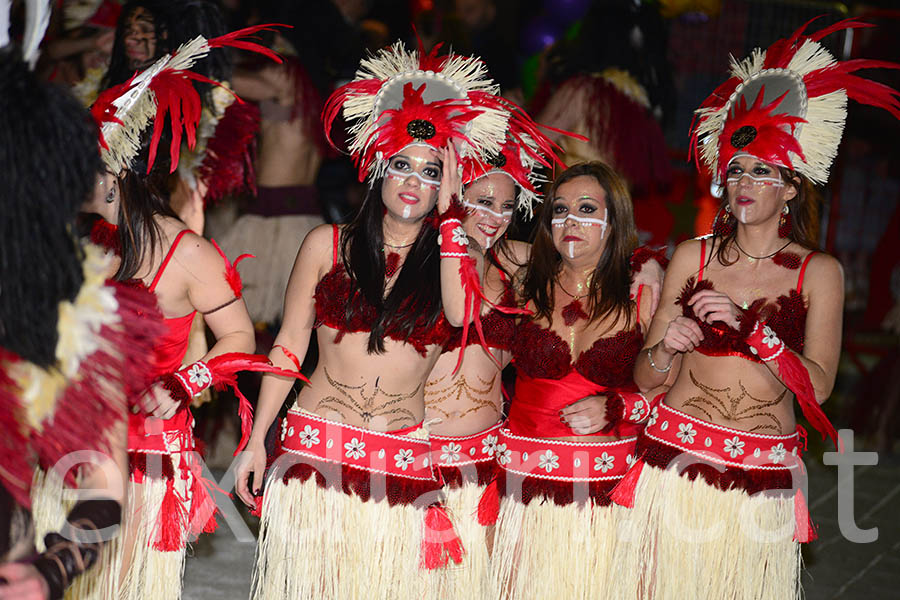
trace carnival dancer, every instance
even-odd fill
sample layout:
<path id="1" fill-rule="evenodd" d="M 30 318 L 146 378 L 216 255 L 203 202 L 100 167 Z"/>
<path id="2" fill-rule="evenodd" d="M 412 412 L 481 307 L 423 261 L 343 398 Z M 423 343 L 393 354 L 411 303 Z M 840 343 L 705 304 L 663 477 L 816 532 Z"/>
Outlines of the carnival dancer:
<path id="1" fill-rule="evenodd" d="M 603 163 L 584 163 L 565 170 L 554 182 L 541 209 L 530 260 L 519 287 L 520 303 L 534 313 L 519 322 L 511 351 L 518 372 L 508 422 L 490 442 L 501 472 L 486 490 L 479 507 L 479 519 L 486 524 L 496 521 L 492 565 L 497 593 L 504 598 L 547 598 L 559 595 L 569 598 L 615 597 L 619 579 L 629 576 L 612 569 L 611 557 L 615 547 L 615 528 L 620 508 L 609 506 L 608 492 L 624 472 L 634 450 L 634 431 L 630 428 L 606 428 L 606 401 L 619 391 L 635 389 L 630 374 L 651 314 L 651 296 L 640 286 L 634 301 L 629 298 L 630 259 L 637 240 L 626 183 Z M 548 559 L 550 553 L 567 548 L 565 564 Z"/>
<path id="2" fill-rule="evenodd" d="M 847 98 L 881 107 L 900 117 L 897 91 L 854 75 L 856 69 L 899 65 L 870 60 L 836 61 L 819 42 L 825 35 L 868 25 L 847 19 L 812 34 L 804 34 L 809 22 L 791 36 L 732 65 L 731 76 L 700 107 L 692 137 L 723 201 L 712 236 L 680 244 L 670 266 L 661 304 L 635 368 L 635 381 L 644 390 L 671 383 L 668 394 L 656 400 L 637 448 L 639 457 L 613 495 L 615 501 L 633 507 L 631 519 L 637 526 L 634 544 L 642 562 L 621 565 L 644 574 L 626 597 L 659 598 L 800 598 L 800 543 L 815 539 L 803 490 L 800 454 L 805 433 L 795 422 L 793 398 L 812 425 L 836 441 L 837 434 L 820 407 L 832 390 L 840 352 L 843 292 L 841 267 L 835 259 L 816 250 L 817 208 L 814 184 L 824 184 L 844 127 Z M 640 407 L 624 406 L 625 416 L 648 417 L 644 401 Z"/>
<path id="3" fill-rule="evenodd" d="M 256 598 L 422 598 L 432 577 L 425 572 L 462 559 L 463 549 L 439 500 L 424 417 L 424 384 L 448 336 L 447 324 L 460 325 L 470 320 L 477 303 L 479 254 L 467 250 L 468 240 L 455 212 L 446 214 L 460 189 L 455 144 L 463 156 L 500 152 L 509 116 L 482 62 L 470 58 L 407 50 L 399 43 L 362 61 L 355 80 L 338 89 L 326 104 L 324 119 L 327 133 L 340 110 L 351 125 L 349 146 L 362 179 L 372 184 L 358 216 L 346 227 L 320 226 L 307 236 L 298 253 L 285 298 L 285 318 L 271 356 L 274 364 L 299 370 L 313 329 L 317 332 L 320 362 L 282 423 L 280 456 L 267 480 L 262 501 L 262 519 L 252 594 Z M 266 461 L 264 438 L 290 388 L 289 380 L 265 376 L 246 462 L 237 472 L 237 493 L 250 506 L 262 492 Z M 438 224 L 433 222 L 436 208 L 445 218 Z"/>
<path id="4" fill-rule="evenodd" d="M 208 40 L 198 36 L 119 86 L 102 92 L 92 110 L 102 128 L 100 146 L 108 173 L 104 178 L 105 196 L 88 208 L 115 225 L 118 259 L 117 281 L 131 281 L 155 294 L 165 319 L 166 333 L 151 359 L 157 379 L 129 419 L 130 501 L 122 558 L 120 590 L 105 590 L 100 597 L 139 598 L 180 598 L 185 547 L 190 536 L 215 529 L 215 504 L 201 476 L 201 465 L 195 450 L 190 401 L 210 386 L 232 385 L 241 402 L 242 442 L 248 439 L 252 410 L 235 385 L 235 373 L 240 370 L 275 371 L 290 377 L 289 373 L 270 366 L 265 357 L 246 354 L 254 348 L 253 330 L 242 299 L 240 276 L 216 245 L 190 231 L 168 206 L 167 177 L 177 168 L 182 134 L 190 142 L 196 138 L 201 101 L 190 80 L 210 81 L 188 69 L 212 49 L 233 45 L 272 53 L 244 39 L 259 27 Z M 202 359 L 183 366 L 191 324 L 197 312 L 201 313 L 217 341 Z M 156 149 L 166 122 L 171 123 L 170 152 L 157 155 Z M 155 124 L 152 132 L 147 128 L 152 116 Z"/>
<path id="5" fill-rule="evenodd" d="M 30 27 L 19 49 L 8 43 L 7 30 L 10 2 L 0 7 L 0 130 L 2 233 L 0 247 L 3 260 L 0 302 L 0 545 L 0 598 L 61 598 L 68 588 L 79 595 L 86 571 L 97 572 L 100 557 L 116 547 L 110 544 L 121 522 L 126 461 L 126 401 L 140 395 L 152 374 L 146 359 L 162 326 L 152 295 L 106 280 L 110 262 L 99 247 L 79 244 L 72 233 L 78 208 L 91 194 L 101 164 L 96 148 L 96 126 L 75 98 L 58 86 L 39 82 L 25 64 L 33 63 L 46 23 L 40 11 L 49 19 L 49 3 L 30 2 L 26 9 Z M 77 501 L 63 502 L 63 486 L 82 488 Z M 117 576 L 110 570 L 98 576 Z"/>
<path id="6" fill-rule="evenodd" d="M 517 208 L 530 216 L 534 202 L 538 202 L 539 168 L 553 168 L 554 146 L 525 114 L 515 110 L 511 113 L 510 130 L 501 152 L 485 161 L 473 156 L 464 160 L 462 178 L 464 185 L 462 224 L 473 246 L 485 250 L 483 284 L 485 300 L 481 308 L 480 328 L 454 329 L 425 386 L 425 419 L 431 422 L 432 460 L 438 469 L 447 508 L 466 550 L 463 563 L 428 588 L 429 597 L 438 598 L 482 597 L 490 588 L 489 550 L 491 531 L 476 521 L 477 504 L 486 484 L 494 478 L 496 469 L 492 450 L 502 418 L 503 398 L 501 372 L 511 358 L 510 350 L 515 336 L 516 316 L 524 312 L 518 308 L 511 281 L 516 270 L 527 261 L 528 243 L 507 240 L 506 233 Z"/>

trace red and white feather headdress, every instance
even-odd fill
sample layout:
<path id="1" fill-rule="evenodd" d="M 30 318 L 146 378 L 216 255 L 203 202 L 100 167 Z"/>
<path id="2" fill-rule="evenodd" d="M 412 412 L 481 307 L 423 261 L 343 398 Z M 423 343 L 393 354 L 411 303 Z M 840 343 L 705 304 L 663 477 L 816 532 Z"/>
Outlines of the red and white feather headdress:
<path id="1" fill-rule="evenodd" d="M 218 82 L 190 70 L 196 61 L 205 58 L 211 49 L 229 47 L 259 52 L 281 63 L 280 57 L 269 49 L 245 38 L 263 30 L 272 30 L 272 23 L 243 29 L 209 40 L 199 36 L 183 44 L 174 52 L 162 57 L 145 70 L 137 73 L 123 84 L 108 89 L 101 93 L 90 109 L 100 129 L 101 156 L 108 169 L 117 175 L 130 167 L 141 146 L 141 133 L 153 120 L 153 131 L 149 148 L 148 171 L 152 168 L 167 114 L 170 120 L 172 135 L 170 150 L 172 172 L 177 168 L 182 137 L 186 138 L 187 146 L 193 150 L 197 137 L 197 128 L 202 112 L 201 98 L 191 82 L 199 81 L 218 86 Z"/>
<path id="2" fill-rule="evenodd" d="M 728 164 L 737 153 L 746 153 L 767 162 L 795 170 L 815 183 L 827 182 L 829 169 L 836 155 L 845 124 L 848 98 L 860 103 L 883 108 L 900 120 L 900 93 L 886 85 L 854 75 L 857 70 L 873 68 L 900 68 L 898 64 L 883 61 L 862 59 L 838 61 L 818 42 L 826 36 L 839 31 L 873 26 L 867 23 L 846 19 L 809 35 L 803 33 L 812 21 L 806 23 L 789 37 L 778 41 L 765 50 L 757 49 L 740 63 L 732 58 L 731 77 L 714 91 L 697 110 L 691 136 L 691 149 L 699 148 L 699 156 L 713 174 L 714 191 L 720 195 Z"/>
<path id="3" fill-rule="evenodd" d="M 422 50 L 407 51 L 401 41 L 361 61 L 354 80 L 337 89 L 327 101 L 322 114 L 328 141 L 335 145 L 331 137 L 331 128 L 341 111 L 349 125 L 348 149 L 358 168 L 360 182 L 367 179 L 371 182 L 384 175 L 388 160 L 410 144 L 423 143 L 440 150 L 451 140 L 455 141 L 461 158 L 477 155 L 486 156 L 499 153 L 505 141 L 509 114 L 505 101 L 498 96 L 499 88 L 487 75 L 487 69 L 483 62 L 475 58 L 455 55 L 437 56 L 439 45 L 427 54 Z"/>
<path id="4" fill-rule="evenodd" d="M 510 112 L 509 127 L 505 142 L 499 152 L 486 157 L 478 155 L 464 157 L 461 162 L 463 168 L 462 179 L 463 185 L 468 185 L 480 178 L 495 172 L 501 172 L 510 177 L 519 189 L 516 207 L 524 213 L 528 218 L 532 218 L 535 203 L 540 201 L 539 187 L 548 180 L 540 173 L 542 166 L 552 171 L 555 163 L 565 168 L 558 155 L 560 150 L 558 146 L 539 130 L 540 126 L 518 107 L 508 103 Z M 579 137 L 574 134 L 563 132 L 568 135 Z"/>

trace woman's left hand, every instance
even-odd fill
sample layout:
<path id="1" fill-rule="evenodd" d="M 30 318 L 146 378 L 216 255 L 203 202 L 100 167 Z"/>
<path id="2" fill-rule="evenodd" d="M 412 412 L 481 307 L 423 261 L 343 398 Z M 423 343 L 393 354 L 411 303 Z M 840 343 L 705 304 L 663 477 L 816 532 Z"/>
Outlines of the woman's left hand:
<path id="1" fill-rule="evenodd" d="M 630 288 L 631 298 L 636 300 L 640 286 L 645 286 L 645 292 L 649 292 L 651 296 L 650 318 L 656 312 L 660 298 L 665 276 L 665 271 L 661 265 L 654 259 L 650 259 L 634 274 Z"/>
<path id="2" fill-rule="evenodd" d="M 694 312 L 698 319 L 710 324 L 717 321 L 723 322 L 736 330 L 740 329 L 740 319 L 741 311 L 733 301 L 724 293 L 712 290 L 703 290 L 693 295 L 688 301 L 688 305 L 693 307 Z"/>
<path id="3" fill-rule="evenodd" d="M 572 429 L 575 434 L 584 435 L 598 432 L 607 425 L 606 412 L 606 406 L 607 400 L 606 396 L 587 396 L 567 406 L 560 411 L 560 420 Z"/>
<path id="4" fill-rule="evenodd" d="M 438 198 L 437 209 L 439 214 L 443 214 L 449 209 L 454 198 L 461 201 L 459 197 L 461 190 L 461 179 L 458 169 L 458 163 L 456 151 L 452 141 L 449 141 L 447 146 L 441 151 L 442 165 L 442 175 Z"/>

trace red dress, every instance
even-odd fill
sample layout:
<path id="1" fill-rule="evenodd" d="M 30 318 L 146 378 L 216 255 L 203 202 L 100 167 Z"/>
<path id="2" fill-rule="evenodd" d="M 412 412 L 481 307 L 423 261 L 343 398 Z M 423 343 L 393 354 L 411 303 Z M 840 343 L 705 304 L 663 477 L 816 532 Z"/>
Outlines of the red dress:
<path id="1" fill-rule="evenodd" d="M 580 354 L 573 362 L 569 346 L 558 334 L 531 321 L 525 321 L 519 326 L 513 352 L 517 373 L 516 387 L 509 414 L 509 427 L 511 432 L 518 435 L 543 438 L 550 437 L 565 437 L 575 435 L 571 428 L 560 420 L 559 411 L 574 402 L 588 396 L 615 390 L 634 391 L 633 372 L 636 358 L 643 344 L 638 314 L 636 328 L 596 340 L 592 346 Z M 621 435 L 632 435 L 632 431 L 620 431 Z M 642 288 L 637 299 L 639 305 Z"/>

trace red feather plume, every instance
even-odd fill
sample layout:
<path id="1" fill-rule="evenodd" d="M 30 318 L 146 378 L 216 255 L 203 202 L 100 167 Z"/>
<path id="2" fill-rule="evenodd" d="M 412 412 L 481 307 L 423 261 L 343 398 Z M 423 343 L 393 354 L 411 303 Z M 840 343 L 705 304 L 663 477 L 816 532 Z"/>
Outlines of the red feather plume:
<path id="1" fill-rule="evenodd" d="M 768 104 L 764 106 L 765 85 L 760 90 L 751 107 L 747 109 L 745 97 L 741 97 L 735 106 L 732 118 L 728 119 L 719 138 L 720 151 L 719 174 L 723 181 L 726 168 L 732 157 L 737 151 L 746 152 L 768 162 L 780 164 L 793 168 L 788 152 L 793 152 L 805 161 L 803 151 L 793 134 L 795 128 L 798 124 L 805 123 L 805 119 L 784 114 L 772 114 L 788 93 L 786 92 Z M 732 144 L 732 136 L 740 129 L 747 126 L 754 128 L 756 132 L 755 138 L 745 146 L 737 147 Z"/>
<path id="2" fill-rule="evenodd" d="M 241 254 L 232 264 L 228 259 L 215 240 L 210 240 L 222 258 L 225 264 L 225 278 L 237 298 L 242 297 L 242 282 L 239 273 L 236 268 L 241 261 L 247 258 L 255 258 L 254 254 Z"/>

